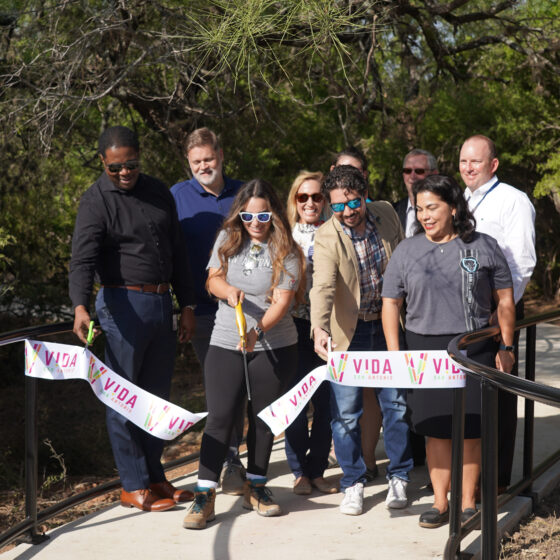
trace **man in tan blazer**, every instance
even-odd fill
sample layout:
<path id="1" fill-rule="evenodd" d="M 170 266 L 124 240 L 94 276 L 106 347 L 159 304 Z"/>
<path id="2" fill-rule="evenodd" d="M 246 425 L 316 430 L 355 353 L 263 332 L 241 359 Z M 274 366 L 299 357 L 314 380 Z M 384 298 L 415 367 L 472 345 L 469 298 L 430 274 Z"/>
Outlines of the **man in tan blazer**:
<path id="1" fill-rule="evenodd" d="M 382 201 L 366 204 L 367 185 L 362 173 L 354 167 L 342 165 L 334 168 L 327 176 L 322 186 L 334 215 L 318 230 L 315 238 L 313 286 L 310 293 L 312 334 L 315 341 L 315 351 L 326 359 L 329 336 L 337 351 L 387 350 L 381 324 L 381 291 L 384 271 L 393 250 L 404 236 L 398 217 L 390 203 Z M 340 489 L 346 493 L 339 508 L 343 514 L 361 515 L 366 468 L 362 454 L 359 421 L 362 411 L 362 388 L 331 384 L 332 430 L 336 456 L 343 471 Z M 392 508 L 404 508 L 407 504 L 406 489 L 412 464 L 406 415 L 406 392 L 400 389 L 382 388 L 376 390 L 383 417 L 385 448 L 390 461 L 387 470 L 389 485 L 386 506 Z"/>

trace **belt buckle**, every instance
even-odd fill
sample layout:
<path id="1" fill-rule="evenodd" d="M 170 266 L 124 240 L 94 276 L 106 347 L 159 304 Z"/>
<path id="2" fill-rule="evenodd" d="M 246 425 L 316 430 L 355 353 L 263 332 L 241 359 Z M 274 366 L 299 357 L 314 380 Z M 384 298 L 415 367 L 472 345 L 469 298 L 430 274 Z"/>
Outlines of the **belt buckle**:
<path id="1" fill-rule="evenodd" d="M 165 293 L 165 283 L 158 283 L 156 289 L 156 294 L 161 294 Z M 160 289 L 160 288 L 162 288 L 161 292 Z"/>

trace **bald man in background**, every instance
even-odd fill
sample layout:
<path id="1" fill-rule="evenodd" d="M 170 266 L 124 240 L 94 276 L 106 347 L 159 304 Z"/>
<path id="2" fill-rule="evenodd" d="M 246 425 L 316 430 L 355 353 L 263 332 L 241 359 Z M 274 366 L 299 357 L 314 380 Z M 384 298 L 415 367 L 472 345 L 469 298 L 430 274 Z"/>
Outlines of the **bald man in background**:
<path id="1" fill-rule="evenodd" d="M 462 179 L 466 186 L 465 197 L 476 220 L 476 230 L 494 237 L 504 254 L 512 273 L 517 320 L 523 318 L 524 312 L 522 296 L 536 265 L 535 236 L 535 210 L 527 195 L 520 190 L 499 180 L 496 174 L 499 164 L 494 143 L 490 138 L 482 135 L 476 135 L 469 138 L 463 143 L 460 153 L 459 167 Z M 510 485 L 513 459 L 514 455 L 517 420 L 517 396 L 505 391 L 499 391 L 498 422 L 498 488 L 501 493 Z M 514 342 L 515 364 L 511 373 L 518 376 L 518 347 L 519 333 L 517 330 Z"/>

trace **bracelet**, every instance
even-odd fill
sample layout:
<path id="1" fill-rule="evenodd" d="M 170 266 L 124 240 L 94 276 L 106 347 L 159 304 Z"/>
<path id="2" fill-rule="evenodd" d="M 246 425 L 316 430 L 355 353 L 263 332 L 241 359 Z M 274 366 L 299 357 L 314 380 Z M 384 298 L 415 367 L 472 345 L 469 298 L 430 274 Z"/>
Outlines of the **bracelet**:
<path id="1" fill-rule="evenodd" d="M 506 345 L 502 343 L 500 343 L 499 348 L 499 350 L 514 352 L 515 351 L 515 347 L 513 346 Z"/>

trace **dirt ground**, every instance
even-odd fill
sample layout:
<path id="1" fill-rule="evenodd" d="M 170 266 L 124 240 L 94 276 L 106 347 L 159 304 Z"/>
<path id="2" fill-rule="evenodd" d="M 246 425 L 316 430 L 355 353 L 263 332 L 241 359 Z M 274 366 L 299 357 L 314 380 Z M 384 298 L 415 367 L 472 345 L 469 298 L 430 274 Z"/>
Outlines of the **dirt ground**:
<path id="1" fill-rule="evenodd" d="M 528 519 L 514 532 L 503 539 L 499 558 L 511 560 L 535 560 L 539 559 L 560 560 L 560 488 L 557 488 L 553 493 L 546 497 L 544 501 L 539 504 L 534 514 Z"/>
<path id="2" fill-rule="evenodd" d="M 60 384 L 45 381 L 40 388 L 39 416 L 40 430 L 51 437 L 53 442 L 41 436 L 39 478 L 40 490 L 38 498 L 39 509 L 43 509 L 68 497 L 115 478 L 116 473 L 104 427 L 104 411 L 94 396 L 85 395 L 80 381 Z M 24 518 L 24 484 L 21 454 L 23 421 L 14 424 L 13 418 L 23 418 L 23 400 L 21 388 L 16 384 L 0 383 L 4 395 L 0 409 L 0 439 L 3 443 L 3 457 L 0 461 L 0 534 Z M 560 560 L 560 487 L 538 507 L 537 511 L 512 534 L 506 537 L 501 545 L 500 559 L 523 560 L 539 559 Z M 171 395 L 171 401 L 192 411 L 204 410 L 204 397 L 201 372 L 189 346 L 180 349 Z M 50 520 L 40 528 L 43 532 L 105 507 L 119 498 L 119 491 L 114 491 L 71 509 Z M 167 446 L 164 453 L 164 461 L 191 454 L 199 449 L 201 430 L 200 426 L 197 431 L 189 431 L 178 441 Z M 526 316 L 557 310 L 557 304 L 530 299 L 526 304 Z M 168 473 L 169 480 L 196 469 L 197 462 Z M 73 344 L 76 340 L 56 340 Z M 57 440 L 56 435 L 61 432 L 63 440 Z M 59 406 L 63 394 L 65 406 Z"/>

